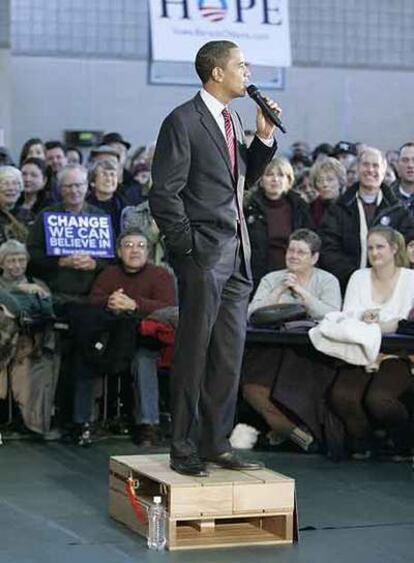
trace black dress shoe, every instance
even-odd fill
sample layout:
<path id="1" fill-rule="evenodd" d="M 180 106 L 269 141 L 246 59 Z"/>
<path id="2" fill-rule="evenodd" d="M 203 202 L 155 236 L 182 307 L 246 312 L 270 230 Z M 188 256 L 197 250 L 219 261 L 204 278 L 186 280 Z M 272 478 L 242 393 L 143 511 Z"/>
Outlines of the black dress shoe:
<path id="1" fill-rule="evenodd" d="M 246 461 L 240 458 L 237 453 L 233 451 L 229 451 L 216 455 L 218 456 L 210 457 L 206 460 L 223 468 L 233 470 L 252 470 L 263 469 L 263 464 L 256 462 Z"/>
<path id="2" fill-rule="evenodd" d="M 176 472 L 184 475 L 196 477 L 207 477 L 209 473 L 204 462 L 203 463 L 197 455 L 191 455 L 193 456 L 179 457 L 170 457 L 170 468 Z"/>

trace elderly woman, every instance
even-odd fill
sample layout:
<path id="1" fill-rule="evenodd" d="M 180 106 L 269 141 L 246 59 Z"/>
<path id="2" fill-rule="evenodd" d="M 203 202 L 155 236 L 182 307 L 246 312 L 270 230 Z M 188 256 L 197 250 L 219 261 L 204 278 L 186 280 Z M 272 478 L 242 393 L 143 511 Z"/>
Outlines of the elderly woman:
<path id="1" fill-rule="evenodd" d="M 395 453 L 399 456 L 409 454 L 412 443 L 412 431 L 411 426 L 414 409 L 414 387 L 410 364 L 406 358 L 401 358 L 396 355 L 388 356 L 380 355 L 377 360 L 378 370 L 368 372 L 357 366 L 347 366 L 339 372 L 331 393 L 332 410 L 343 420 L 349 440 L 351 452 L 356 459 L 370 457 L 373 445 L 374 430 L 380 428 L 387 431 L 395 446 Z M 378 226 L 371 229 L 368 235 L 368 259 L 371 267 L 358 270 L 351 276 L 345 293 L 344 309 L 366 323 L 378 323 L 383 333 L 395 332 L 399 320 L 407 318 L 414 303 L 414 272 L 406 267 L 406 254 L 404 240 L 401 234 L 389 227 Z"/>
<path id="2" fill-rule="evenodd" d="M 5 241 L 11 238 L 17 239 L 21 241 L 25 241 L 27 237 L 27 230 L 23 224 L 16 218 L 16 204 L 23 190 L 23 179 L 20 170 L 12 166 L 2 166 L 0 169 L 0 244 Z"/>
<path id="3" fill-rule="evenodd" d="M 332 203 L 336 201 L 340 194 L 344 192 L 346 188 L 347 177 L 345 167 L 336 159 L 331 157 L 327 157 L 314 163 L 310 171 L 310 181 L 311 185 L 319 195 L 310 205 L 311 215 L 316 228 L 319 226 L 326 210 Z"/>
<path id="4" fill-rule="evenodd" d="M 99 160 L 94 162 L 88 174 L 88 178 L 90 189 L 90 193 L 86 201 L 111 216 L 112 225 L 114 230 L 114 235 L 118 236 L 120 232 L 121 212 L 128 205 L 128 201 L 122 192 L 117 191 L 118 181 L 118 167 L 112 160 Z"/>
<path id="5" fill-rule="evenodd" d="M 276 157 L 267 166 L 259 182 L 259 189 L 251 195 L 244 210 L 252 248 L 252 256 L 251 260 L 254 285 L 256 287 L 263 276 L 270 271 L 283 269 L 285 264 L 285 254 L 290 234 L 296 229 L 312 227 L 312 223 L 307 204 L 296 194 L 290 191 L 294 180 L 294 175 L 292 167 L 288 160 L 282 157 Z"/>
<path id="6" fill-rule="evenodd" d="M 7 357 L 0 372 L 0 399 L 6 399 L 8 383 L 10 386 L 13 397 L 19 408 L 25 428 L 45 436 L 49 433 L 59 368 L 59 355 L 56 348 L 55 336 L 51 324 L 53 313 L 49 289 L 41 281 L 29 278 L 26 274 L 28 255 L 25 245 L 15 240 L 9 240 L 0 246 L 0 267 L 2 271 L 0 279 L 0 302 L 9 317 L 13 317 L 17 341 L 10 342 L 7 353 Z M 31 321 L 31 325 L 26 325 L 27 321 Z"/>
<path id="7" fill-rule="evenodd" d="M 0 288 L 4 290 L 16 290 L 30 294 L 35 294 L 42 298 L 50 297 L 50 292 L 46 285 L 41 280 L 29 278 L 26 273 L 29 257 L 25 244 L 11 238 L 0 246 L 0 266 L 2 270 L 2 274 L 0 278 Z"/>
<path id="8" fill-rule="evenodd" d="M 324 389 L 317 390 L 324 377 L 324 368 L 314 355 L 306 353 L 303 359 L 290 350 L 279 347 L 254 345 L 245 354 L 242 372 L 243 393 L 245 398 L 264 418 L 277 438 L 290 439 L 307 451 L 314 440 L 314 435 L 321 441 L 322 433 L 320 429 L 322 422 L 308 416 L 309 412 L 319 410 L 313 406 L 321 399 L 318 393 L 323 393 Z M 341 301 L 339 284 L 334 276 L 316 267 L 321 243 L 319 235 L 307 229 L 299 229 L 290 236 L 286 256 L 286 269 L 269 273 L 263 278 L 249 307 L 249 319 L 254 311 L 264 306 L 281 303 L 300 303 L 304 306 L 310 318 L 319 320 L 328 312 L 340 309 Z M 311 428 L 312 432 L 299 427 L 298 419 Z M 286 409 L 295 414 L 295 421 L 286 414 Z M 298 373 L 302 379 L 297 385 L 293 382 Z M 285 389 L 296 389 L 291 397 Z M 317 371 L 315 382 L 306 387 L 306 381 L 312 382 Z M 286 371 L 290 382 L 286 385 Z"/>

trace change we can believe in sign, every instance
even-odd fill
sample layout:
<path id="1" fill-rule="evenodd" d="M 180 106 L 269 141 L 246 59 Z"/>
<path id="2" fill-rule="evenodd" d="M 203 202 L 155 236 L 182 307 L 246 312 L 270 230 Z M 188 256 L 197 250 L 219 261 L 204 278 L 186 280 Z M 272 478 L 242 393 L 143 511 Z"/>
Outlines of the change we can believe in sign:
<path id="1" fill-rule="evenodd" d="M 95 257 L 110 258 L 114 256 L 114 246 L 111 219 L 109 215 L 79 214 L 74 214 L 63 212 L 44 212 L 44 229 L 47 255 L 52 256 L 65 256 L 77 253 L 83 253 Z"/>

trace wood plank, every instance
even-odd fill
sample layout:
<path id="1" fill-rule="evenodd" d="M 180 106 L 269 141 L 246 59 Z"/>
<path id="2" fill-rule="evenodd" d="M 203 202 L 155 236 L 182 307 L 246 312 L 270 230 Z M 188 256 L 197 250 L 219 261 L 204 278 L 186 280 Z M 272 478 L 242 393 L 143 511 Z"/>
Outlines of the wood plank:
<path id="1" fill-rule="evenodd" d="M 138 501 L 148 508 L 154 494 L 161 494 L 168 515 L 167 532 L 169 550 L 256 545 L 274 545 L 292 543 L 295 538 L 294 498 L 295 480 L 267 469 L 237 472 L 217 467 L 209 467 L 210 476 L 205 478 L 195 478 L 178 474 L 170 469 L 168 454 L 153 454 L 155 455 L 115 456 L 110 459 L 110 474 L 109 509 L 111 516 L 141 535 L 146 535 L 147 525 L 139 521 L 125 491 L 125 481 L 130 475 L 140 483 L 136 491 Z"/>
<path id="2" fill-rule="evenodd" d="M 205 520 L 189 521 L 189 525 L 197 530 L 202 534 L 207 533 L 215 533 L 215 520 L 213 519 L 207 519 Z"/>
<path id="3" fill-rule="evenodd" d="M 244 541 L 240 540 L 237 541 L 229 539 L 230 540 L 221 540 L 217 542 L 212 541 L 208 543 L 199 544 L 195 544 L 192 542 L 184 543 L 184 542 L 168 547 L 169 551 L 179 551 L 201 549 L 235 548 L 237 547 L 256 546 L 268 546 L 275 545 L 273 546 L 291 544 L 292 541 L 271 539 L 267 540 L 262 540 L 262 539 L 255 541 L 248 540 Z"/>
<path id="4" fill-rule="evenodd" d="M 147 532 L 147 523 L 143 523 L 138 520 L 133 508 L 129 502 L 127 497 L 114 490 L 110 490 L 109 495 L 109 513 L 112 518 L 124 524 L 130 529 L 142 535 L 146 536 Z M 144 514 L 147 514 L 145 509 Z"/>
<path id="5" fill-rule="evenodd" d="M 268 482 L 294 482 L 294 479 L 266 468 L 257 470 L 249 471 L 242 472 L 257 480 Z"/>
<path id="6" fill-rule="evenodd" d="M 190 488 L 171 487 L 169 504 L 170 514 L 171 518 L 187 518 L 208 515 L 221 515 L 232 514 L 233 508 L 233 483 L 214 486 L 213 485 Z"/>
<path id="7" fill-rule="evenodd" d="M 282 536 L 277 534 L 269 524 L 269 529 L 264 529 L 261 524 L 262 518 L 254 518 L 250 521 L 245 519 L 239 522 L 235 519 L 232 521 L 220 524 L 220 520 L 216 520 L 216 525 L 214 530 L 214 534 L 206 535 L 200 535 L 194 525 L 182 525 L 177 527 L 176 540 L 175 544 L 168 547 L 172 550 L 179 549 L 225 547 L 230 547 L 248 545 L 274 545 L 292 543 Z M 278 529 L 283 529 L 283 523 Z"/>
<path id="8" fill-rule="evenodd" d="M 277 510 L 278 508 L 289 509 L 293 512 L 294 504 L 294 482 L 264 482 L 260 484 L 234 484 L 234 496 L 233 509 L 234 513 L 238 513 L 248 511 L 258 511 Z"/>
<path id="9" fill-rule="evenodd" d="M 147 456 L 147 460 L 142 464 L 135 459 L 129 461 L 129 458 L 139 458 L 142 456 L 124 456 L 123 458 L 119 457 L 110 459 L 110 470 L 127 477 L 132 473 L 134 478 L 139 479 L 140 475 L 147 477 L 159 483 L 170 485 L 191 486 L 197 486 L 201 485 L 200 480 L 182 475 L 173 471 L 166 465 L 162 461 L 158 464 Z"/>
<path id="10" fill-rule="evenodd" d="M 203 481 L 203 486 L 208 486 L 211 484 L 217 485 L 218 484 L 223 484 L 241 482 L 250 483 L 261 482 L 261 480 L 245 472 L 231 470 L 220 468 L 210 467 L 209 465 L 210 476 Z"/>

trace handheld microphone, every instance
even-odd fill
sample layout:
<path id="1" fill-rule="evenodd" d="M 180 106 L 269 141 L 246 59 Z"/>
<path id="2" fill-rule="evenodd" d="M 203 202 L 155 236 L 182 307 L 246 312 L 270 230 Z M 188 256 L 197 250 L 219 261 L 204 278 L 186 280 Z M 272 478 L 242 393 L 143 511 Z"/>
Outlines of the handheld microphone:
<path id="1" fill-rule="evenodd" d="M 284 133 L 286 133 L 286 130 L 277 114 L 268 106 L 261 93 L 259 89 L 255 85 L 251 84 L 246 89 L 248 94 L 256 103 L 261 109 L 266 118 L 274 124 L 278 128 Z"/>

